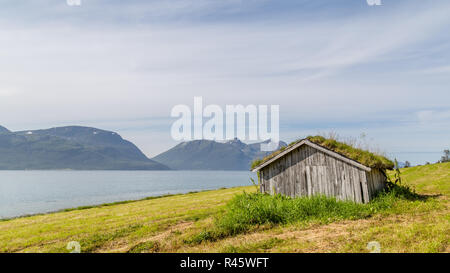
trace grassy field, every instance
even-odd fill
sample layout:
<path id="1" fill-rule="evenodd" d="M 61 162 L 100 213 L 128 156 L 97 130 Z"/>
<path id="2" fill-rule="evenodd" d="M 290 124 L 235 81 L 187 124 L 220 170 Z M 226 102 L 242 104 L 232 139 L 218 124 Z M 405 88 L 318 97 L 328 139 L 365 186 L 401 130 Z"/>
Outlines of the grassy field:
<path id="1" fill-rule="evenodd" d="M 210 241 L 194 241 L 200 234 L 212 229 L 217 218 L 224 213 L 226 204 L 236 196 L 244 191 L 250 193 L 256 191 L 253 186 L 171 196 L 154 199 L 54 213 L 14 219 L 0 222 L 0 252 L 70 252 L 65 248 L 70 241 L 80 242 L 82 252 L 368 252 L 367 243 L 373 241 L 380 242 L 381 252 L 449 252 L 450 216 L 449 202 L 450 190 L 450 163 L 416 167 L 402 170 L 403 183 L 412 186 L 423 197 L 418 200 L 399 200 L 391 208 L 375 213 L 369 217 L 356 220 L 313 221 L 284 224 L 258 225 L 239 234 Z"/>

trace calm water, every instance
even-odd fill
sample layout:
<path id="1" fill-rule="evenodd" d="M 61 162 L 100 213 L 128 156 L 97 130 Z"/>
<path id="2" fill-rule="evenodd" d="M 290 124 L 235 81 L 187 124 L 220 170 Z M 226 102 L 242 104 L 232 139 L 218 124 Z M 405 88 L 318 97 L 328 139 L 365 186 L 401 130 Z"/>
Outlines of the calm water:
<path id="1" fill-rule="evenodd" d="M 256 178 L 254 173 L 243 171 L 0 171 L 0 218 L 7 218 L 30 214 L 49 212 L 67 208 L 111 202 L 144 198 L 144 197 L 204 190 L 215 189 L 223 187 L 230 187 L 251 185 L 250 178 Z"/>

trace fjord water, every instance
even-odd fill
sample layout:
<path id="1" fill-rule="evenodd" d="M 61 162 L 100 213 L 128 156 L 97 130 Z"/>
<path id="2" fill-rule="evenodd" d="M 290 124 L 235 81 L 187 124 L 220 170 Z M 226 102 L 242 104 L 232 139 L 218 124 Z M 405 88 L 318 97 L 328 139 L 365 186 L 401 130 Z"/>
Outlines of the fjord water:
<path id="1" fill-rule="evenodd" d="M 119 201 L 140 199 L 146 197 L 215 189 L 226 187 L 246 186 L 251 184 L 250 178 L 256 179 L 255 174 L 245 171 L 0 171 L 0 218 L 9 218 L 31 214 L 43 213 L 81 206 L 92 205 Z"/>

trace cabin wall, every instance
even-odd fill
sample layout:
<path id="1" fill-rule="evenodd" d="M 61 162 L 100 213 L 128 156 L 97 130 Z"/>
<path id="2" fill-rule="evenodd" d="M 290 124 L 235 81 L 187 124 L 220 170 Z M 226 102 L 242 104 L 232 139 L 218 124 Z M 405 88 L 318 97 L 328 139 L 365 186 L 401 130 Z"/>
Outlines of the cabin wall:
<path id="1" fill-rule="evenodd" d="M 369 173 L 343 161 L 315 149 L 307 145 L 303 145 L 265 167 L 260 170 L 261 192 L 273 194 L 278 193 L 293 197 L 306 196 L 310 196 L 320 194 L 328 196 L 334 196 L 340 200 L 351 200 L 360 203 L 365 203 L 369 202 L 374 193 L 384 186 L 384 182 L 381 182 L 381 172 L 375 170 Z"/>
<path id="2" fill-rule="evenodd" d="M 372 171 L 367 173 L 367 177 L 369 194 L 371 196 L 373 196 L 378 192 L 384 189 L 386 185 L 386 181 L 387 179 L 385 174 L 381 171 L 376 169 L 372 169 Z"/>

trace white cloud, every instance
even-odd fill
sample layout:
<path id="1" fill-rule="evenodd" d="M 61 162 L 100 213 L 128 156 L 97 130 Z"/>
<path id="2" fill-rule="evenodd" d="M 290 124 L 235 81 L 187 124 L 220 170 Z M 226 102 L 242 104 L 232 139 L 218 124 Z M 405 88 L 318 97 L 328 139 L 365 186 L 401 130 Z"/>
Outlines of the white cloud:
<path id="1" fill-rule="evenodd" d="M 446 122 L 450 123 L 450 110 L 424 110 L 416 113 L 419 122 L 422 123 L 426 123 L 428 124 L 432 122 Z"/>
<path id="2" fill-rule="evenodd" d="M 450 72 L 450 65 L 446 65 L 444 66 L 439 66 L 426 69 L 421 70 L 422 73 L 429 74 L 449 74 Z"/>
<path id="3" fill-rule="evenodd" d="M 0 88 L 0 96 L 5 97 L 9 96 L 13 96 L 13 95 L 17 94 L 17 91 L 12 89 L 2 88 Z"/>

